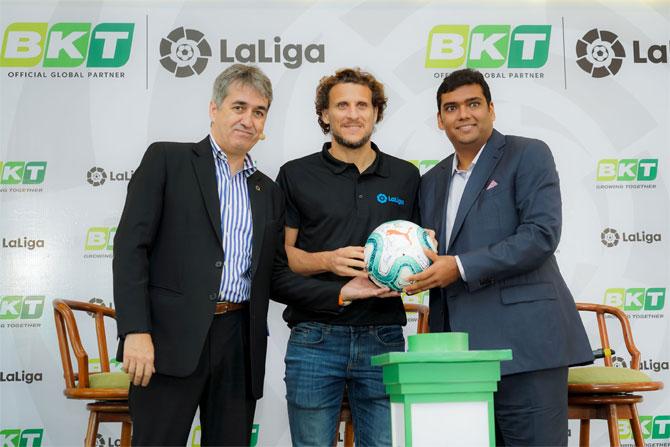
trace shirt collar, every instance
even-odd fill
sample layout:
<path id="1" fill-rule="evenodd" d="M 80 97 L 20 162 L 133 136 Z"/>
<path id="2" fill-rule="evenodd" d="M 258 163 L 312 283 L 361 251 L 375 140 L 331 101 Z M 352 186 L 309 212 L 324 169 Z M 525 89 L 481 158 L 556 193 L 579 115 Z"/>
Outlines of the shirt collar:
<path id="1" fill-rule="evenodd" d="M 244 158 L 242 171 L 246 178 L 250 176 L 257 170 L 255 163 L 248 152 Z M 227 166 L 227 156 L 225 153 L 216 142 L 210 133 L 209 137 L 210 139 L 212 150 L 214 157 L 224 161 Z"/>
<path id="2" fill-rule="evenodd" d="M 329 150 L 332 146 L 332 142 L 325 142 L 322 148 L 321 157 L 328 168 L 335 174 L 341 174 L 349 167 L 353 167 L 357 169 L 353 163 L 347 163 L 333 157 Z M 385 167 L 383 155 L 375 143 L 371 142 L 371 146 L 376 155 L 375 159 L 371 165 L 363 172 L 366 174 L 375 174 L 382 177 L 389 177 L 388 169 Z"/>
<path id="3" fill-rule="evenodd" d="M 473 160 L 467 170 L 461 170 L 459 171 L 457 167 L 458 165 L 458 155 L 455 151 L 454 156 L 452 163 L 452 176 L 454 173 L 461 172 L 465 172 L 472 171 L 482 153 L 484 148 L 485 148 L 486 144 L 478 151 L 478 152 Z"/>

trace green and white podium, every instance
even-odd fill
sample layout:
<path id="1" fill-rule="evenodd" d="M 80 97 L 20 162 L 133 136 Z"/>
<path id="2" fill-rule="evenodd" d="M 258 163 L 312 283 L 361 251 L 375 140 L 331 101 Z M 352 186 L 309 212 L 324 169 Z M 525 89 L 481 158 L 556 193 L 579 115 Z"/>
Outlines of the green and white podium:
<path id="1" fill-rule="evenodd" d="M 394 447 L 473 446 L 495 446 L 493 393 L 497 390 L 497 383 L 500 379 L 500 361 L 513 359 L 511 349 L 469 351 L 468 333 L 432 333 L 408 336 L 408 352 L 392 352 L 372 357 L 372 365 L 383 366 L 383 380 L 391 402 L 392 443 Z"/>

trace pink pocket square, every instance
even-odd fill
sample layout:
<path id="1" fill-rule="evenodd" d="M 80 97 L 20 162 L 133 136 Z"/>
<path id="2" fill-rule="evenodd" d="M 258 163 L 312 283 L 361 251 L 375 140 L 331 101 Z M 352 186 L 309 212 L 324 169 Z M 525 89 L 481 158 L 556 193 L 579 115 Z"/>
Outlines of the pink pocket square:
<path id="1" fill-rule="evenodd" d="M 498 184 L 495 180 L 491 180 L 487 187 L 486 188 L 487 191 L 492 189 L 496 187 Z"/>

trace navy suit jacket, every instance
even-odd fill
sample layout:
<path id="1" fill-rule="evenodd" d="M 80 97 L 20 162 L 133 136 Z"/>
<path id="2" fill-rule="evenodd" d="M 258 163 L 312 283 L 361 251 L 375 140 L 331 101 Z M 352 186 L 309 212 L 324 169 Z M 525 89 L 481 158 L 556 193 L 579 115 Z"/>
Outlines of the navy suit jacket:
<path id="1" fill-rule="evenodd" d="M 453 154 L 442 161 L 422 177 L 419 202 L 422 226 L 436 230 L 439 243 L 439 254 L 459 255 L 467 281 L 461 279 L 447 287 L 430 290 L 430 331 L 435 332 L 448 330 L 469 333 L 470 349 L 513 349 L 513 360 L 501 363 L 503 375 L 593 362 L 591 348 L 572 296 L 561 275 L 554 254 L 560 238 L 562 220 L 559 181 L 552 155 L 547 145 L 542 141 L 514 136 L 505 136 L 494 130 L 471 174 L 461 200 L 449 241 L 445 240 L 446 205 L 452 172 Z"/>

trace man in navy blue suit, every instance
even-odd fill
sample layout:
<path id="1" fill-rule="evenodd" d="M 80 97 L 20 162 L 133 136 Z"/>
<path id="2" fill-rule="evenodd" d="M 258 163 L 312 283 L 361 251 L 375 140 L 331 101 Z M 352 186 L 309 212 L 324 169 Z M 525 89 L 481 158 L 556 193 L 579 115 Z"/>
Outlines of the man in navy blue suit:
<path id="1" fill-rule="evenodd" d="M 433 266 L 411 278 L 416 281 L 406 292 L 415 293 L 430 289 L 430 328 L 432 332 L 456 331 L 469 333 L 471 349 L 513 349 L 513 360 L 501 364 L 502 379 L 495 397 L 496 445 L 567 445 L 567 378 L 569 366 L 593 361 L 590 345 L 570 292 L 561 275 L 554 254 L 560 239 L 562 218 L 559 180 L 552 155 L 547 145 L 539 140 L 501 134 L 493 128 L 495 112 L 489 88 L 481 72 L 465 69 L 450 73 L 437 90 L 437 121 L 456 151 L 423 176 L 420 189 L 421 225 L 436 231 L 440 253 L 432 254 Z"/>

